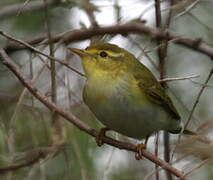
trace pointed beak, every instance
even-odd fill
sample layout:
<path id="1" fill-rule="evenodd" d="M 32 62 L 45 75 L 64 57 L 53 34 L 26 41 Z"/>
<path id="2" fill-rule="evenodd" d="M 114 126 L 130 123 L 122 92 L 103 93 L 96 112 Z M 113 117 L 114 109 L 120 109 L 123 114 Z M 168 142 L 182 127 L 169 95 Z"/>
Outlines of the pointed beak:
<path id="1" fill-rule="evenodd" d="M 75 48 L 68 48 L 69 50 L 78 55 L 81 57 L 83 57 L 89 54 L 83 50 Z"/>

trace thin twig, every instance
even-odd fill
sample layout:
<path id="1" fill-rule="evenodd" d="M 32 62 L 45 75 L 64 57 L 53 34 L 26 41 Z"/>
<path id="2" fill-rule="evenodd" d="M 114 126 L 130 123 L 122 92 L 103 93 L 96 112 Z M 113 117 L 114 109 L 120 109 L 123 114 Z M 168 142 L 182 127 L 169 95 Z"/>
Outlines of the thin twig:
<path id="1" fill-rule="evenodd" d="M 146 8 L 146 10 L 145 8 L 141 14 L 140 14 L 138 19 L 142 19 L 145 14 L 149 11 L 153 9 L 154 3 L 155 2 L 151 2 Z"/>
<path id="2" fill-rule="evenodd" d="M 99 26 L 95 17 L 94 12 L 96 9 L 95 5 L 94 5 L 89 1 L 91 0 L 86 0 L 84 1 L 85 5 L 84 8 L 87 15 L 91 24 L 91 28 L 92 27 L 94 28 Z"/>
<path id="3" fill-rule="evenodd" d="M 121 6 L 119 4 L 118 0 L 115 0 L 113 6 L 113 7 L 115 11 L 115 15 L 117 17 L 115 17 L 117 25 L 118 24 L 120 24 L 121 18 Z"/>
<path id="4" fill-rule="evenodd" d="M 198 23 L 202 26 L 206 28 L 210 31 L 212 32 L 213 30 L 213 28 L 207 24 L 201 21 L 197 16 L 190 12 L 187 14 L 190 16 Z"/>
<path id="5" fill-rule="evenodd" d="M 174 17 L 174 21 L 175 20 L 180 17 L 188 13 L 194 8 L 195 8 L 197 4 L 198 4 L 200 0 L 194 0 L 196 1 L 191 4 L 191 5 L 186 8 L 184 8 L 185 10 Z"/>
<path id="6" fill-rule="evenodd" d="M 25 13 L 29 12 L 33 13 L 33 12 L 42 10 L 46 7 L 45 6 L 43 2 L 44 1 L 35 1 L 37 2 L 31 1 L 33 2 L 28 3 L 26 7 L 26 2 L 23 6 L 23 3 L 15 4 L 2 8 L 1 7 L 0 15 L 0 19 L 2 19 L 6 18 L 11 17 L 20 13 L 20 10 L 22 14 Z M 47 2 L 50 7 L 57 7 L 57 5 L 65 3 L 64 1 L 58 0 L 52 0 Z"/>
<path id="7" fill-rule="evenodd" d="M 156 157 L 158 157 L 159 143 L 159 132 L 157 132 L 155 136 L 155 148 L 154 153 Z M 159 180 L 159 171 L 157 171 L 157 170 L 159 166 L 156 164 L 155 165 L 155 174 L 156 180 Z"/>
<path id="8" fill-rule="evenodd" d="M 190 80 L 191 82 L 195 84 L 200 86 L 204 86 L 204 85 L 203 83 L 195 82 L 197 81 Z M 205 85 L 208 89 L 209 88 L 213 88 L 213 85 Z"/>
<path id="9" fill-rule="evenodd" d="M 26 161 L 19 164 L 13 164 L 8 166 L 2 167 L 0 167 L 0 174 L 8 172 L 11 172 L 19 169 L 25 167 L 27 167 L 36 163 L 40 161 L 43 162 L 44 162 L 49 159 L 49 158 L 54 156 L 54 157 L 60 152 L 64 149 L 64 144 L 59 144 L 61 145 L 54 145 L 46 147 L 38 148 L 33 149 L 27 152 L 25 152 L 25 157 L 24 160 Z"/>
<path id="10" fill-rule="evenodd" d="M 106 180 L 108 176 L 109 175 L 110 169 L 112 166 L 113 156 L 116 149 L 114 148 L 112 148 L 107 162 L 106 161 L 106 166 L 103 171 L 103 175 L 101 179 L 102 180 Z"/>
<path id="11" fill-rule="evenodd" d="M 85 3 L 84 8 L 85 11 L 87 15 L 91 25 L 89 26 L 92 28 L 94 28 L 99 27 L 98 23 L 94 14 L 94 13 L 97 9 L 97 7 L 93 4 L 89 1 L 91 0 L 85 0 L 84 3 Z M 98 42 L 99 42 L 101 37 L 95 36 L 90 39 L 90 44 L 94 44 Z"/>
<path id="12" fill-rule="evenodd" d="M 185 125 L 184 124 L 184 129 L 187 129 L 188 124 L 189 124 L 195 110 L 198 103 L 203 92 L 207 85 L 207 84 L 211 77 L 213 73 L 213 67 L 210 71 L 210 72 L 206 80 L 198 93 L 198 95 L 193 106 L 191 111 L 190 112 L 188 119 Z M 177 141 L 179 142 L 181 138 L 181 135 L 183 134 L 179 134 L 178 139 Z M 177 144 L 179 143 L 177 143 L 174 149 L 173 154 L 174 154 L 177 148 Z"/>
<path id="13" fill-rule="evenodd" d="M 26 0 L 23 4 L 19 11 L 18 12 L 16 16 L 19 16 L 24 8 L 25 8 L 28 3 L 29 5 L 29 1 L 31 0 Z"/>
<path id="14" fill-rule="evenodd" d="M 1 174 L 12 171 L 17 170 L 24 167 L 28 167 L 28 166 L 33 164 L 39 161 L 42 156 L 40 155 L 42 154 L 37 154 L 37 156 L 33 158 L 28 161 L 18 164 L 15 164 L 4 167 L 0 167 L 0 174 Z"/>
<path id="15" fill-rule="evenodd" d="M 213 67 L 210 71 L 210 72 L 204 84 L 200 90 L 193 106 L 188 119 L 184 127 L 184 129 L 186 129 L 188 125 L 189 124 L 193 114 L 198 103 L 203 92 L 206 87 L 206 86 L 208 83 L 208 82 L 210 79 L 213 73 Z"/>
<path id="16" fill-rule="evenodd" d="M 189 171 L 185 173 L 184 173 L 183 177 L 185 177 L 192 173 L 196 170 L 200 168 L 206 164 L 208 162 L 209 162 L 210 159 L 207 159 L 205 160 L 193 168 Z"/>
<path id="17" fill-rule="evenodd" d="M 139 48 L 142 52 L 140 56 L 138 58 L 143 55 L 147 56 L 146 57 L 155 69 L 158 69 L 156 64 L 155 63 L 145 50 L 142 46 L 141 48 L 141 45 L 130 36 L 128 36 L 128 38 L 130 41 L 131 42 Z"/>
<path id="18" fill-rule="evenodd" d="M 190 75 L 192 76 L 183 77 L 169 78 L 159 79 L 158 82 L 167 82 L 181 80 L 189 80 L 193 78 L 197 78 L 201 76 L 199 75 Z"/>
<path id="19" fill-rule="evenodd" d="M 51 56 L 44 53 L 38 49 L 32 46 L 24 41 L 23 41 L 19 39 L 17 39 L 2 31 L 0 31 L 0 34 L 11 40 L 19 43 L 23 45 L 31 50 L 40 54 L 48 58 L 48 59 L 53 60 L 65 66 L 75 72 L 81 76 L 85 76 L 84 74 L 73 68 L 69 66 L 69 64 L 63 61 L 61 61 L 61 60 Z"/>
<path id="20" fill-rule="evenodd" d="M 164 47 L 164 44 L 160 44 L 155 47 L 145 51 L 145 53 L 153 53 L 153 51 L 155 51 L 162 47 L 163 45 Z M 174 42 L 180 38 L 176 38 L 178 39 L 174 39 L 167 41 L 168 45 L 172 43 L 173 42 Z"/>
<path id="21" fill-rule="evenodd" d="M 51 118 L 52 118 L 53 136 L 52 135 L 53 144 L 59 144 L 62 142 L 63 136 L 61 124 L 59 120 L 59 117 L 57 113 L 56 112 L 52 112 Z M 56 64 L 54 59 L 53 58 L 50 62 L 51 78 L 51 98 L 52 102 L 56 104 L 57 106 L 57 92 L 56 75 Z M 49 46 L 50 56 L 53 57 L 54 57 L 54 45 L 52 41 L 51 43 L 52 35 L 51 30 L 51 26 L 49 14 L 49 7 L 47 3 L 47 0 L 43 0 L 45 5 L 45 15 L 47 28 L 47 32 L 48 40 L 50 41 Z"/>
<path id="22" fill-rule="evenodd" d="M 164 79 L 164 78 L 166 74 L 166 69 L 165 67 L 166 63 L 167 53 L 169 42 L 168 35 L 167 33 L 167 38 L 164 39 L 166 40 L 157 41 L 157 44 L 160 45 L 162 44 L 158 50 L 159 66 L 160 75 L 160 79 Z M 156 20 L 157 24 L 156 22 L 157 27 L 162 28 L 167 32 L 169 30 L 172 16 L 172 8 L 169 11 L 168 18 L 167 16 L 166 22 L 164 27 L 162 27 L 161 20 L 161 5 L 160 0 L 155 0 Z M 169 133 L 165 131 L 166 132 L 163 132 L 164 151 L 164 157 L 165 161 L 169 163 L 170 161 L 170 137 Z M 172 180 L 172 176 L 170 172 L 168 171 L 166 171 L 166 175 L 168 180 Z M 165 88 L 166 87 L 166 83 L 165 81 L 161 81 L 161 85 Z M 170 2 L 169 6 L 172 7 L 173 5 L 174 4 L 173 0 L 168 1 Z M 156 173 L 158 172 L 157 170 Z"/>
<path id="23" fill-rule="evenodd" d="M 160 0 L 155 0 L 155 18 L 156 28 L 162 29 L 161 28 L 162 24 L 161 23 L 161 4 Z M 160 77 L 160 79 L 162 79 L 164 75 L 164 59 L 162 52 L 162 45 L 161 48 L 158 48 L 157 51 L 159 63 Z M 158 156 L 159 140 L 159 132 L 157 132 L 155 136 L 156 136 L 155 141 L 155 156 L 159 157 Z M 160 176 L 159 178 L 159 172 L 160 171 L 155 171 L 155 173 L 156 180 L 159 180 Z M 161 45 L 161 40 L 156 39 L 158 40 L 156 40 L 158 46 Z M 155 170 L 157 170 L 158 169 L 158 165 L 156 163 L 155 168 Z M 164 84 L 162 81 L 162 85 Z"/>

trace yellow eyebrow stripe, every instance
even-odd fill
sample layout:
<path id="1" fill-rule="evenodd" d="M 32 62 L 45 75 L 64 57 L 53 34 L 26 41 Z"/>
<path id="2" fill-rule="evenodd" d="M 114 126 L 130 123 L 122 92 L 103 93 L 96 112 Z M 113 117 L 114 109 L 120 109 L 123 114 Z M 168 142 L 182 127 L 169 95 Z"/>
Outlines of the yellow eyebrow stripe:
<path id="1" fill-rule="evenodd" d="M 107 53 L 109 56 L 116 57 L 122 56 L 125 54 L 123 53 L 116 53 L 112 51 L 108 50 L 104 50 L 94 49 L 90 49 L 88 50 L 84 50 L 87 52 L 91 54 L 98 54 L 103 51 Z"/>

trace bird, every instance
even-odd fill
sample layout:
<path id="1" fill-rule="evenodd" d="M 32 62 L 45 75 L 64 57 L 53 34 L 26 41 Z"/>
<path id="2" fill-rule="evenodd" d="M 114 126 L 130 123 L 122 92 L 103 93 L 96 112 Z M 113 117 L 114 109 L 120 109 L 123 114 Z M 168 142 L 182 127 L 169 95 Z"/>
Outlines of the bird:
<path id="1" fill-rule="evenodd" d="M 106 127 L 101 130 L 97 140 L 98 144 L 101 145 L 101 139 L 107 130 L 112 130 L 126 136 L 140 140 L 145 138 L 161 130 L 176 134 L 184 131 L 180 116 L 172 101 L 168 95 L 165 88 L 161 85 L 150 70 L 144 65 L 131 53 L 117 45 L 103 42 L 100 42 L 89 46 L 85 49 L 68 48 L 71 51 L 80 56 L 86 77 L 86 81 L 83 91 L 83 99 L 85 103 L 94 114 L 99 121 Z M 190 131 L 185 130 L 185 132 L 190 134 Z"/>

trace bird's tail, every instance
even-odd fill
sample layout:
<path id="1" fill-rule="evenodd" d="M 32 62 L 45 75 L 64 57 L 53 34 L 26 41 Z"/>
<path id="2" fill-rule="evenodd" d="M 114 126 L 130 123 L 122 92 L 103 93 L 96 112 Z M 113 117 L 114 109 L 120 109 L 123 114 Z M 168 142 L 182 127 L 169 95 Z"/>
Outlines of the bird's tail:
<path id="1" fill-rule="evenodd" d="M 197 135 L 199 134 L 195 132 L 187 129 L 185 129 L 181 132 L 184 134 L 189 135 Z"/>

